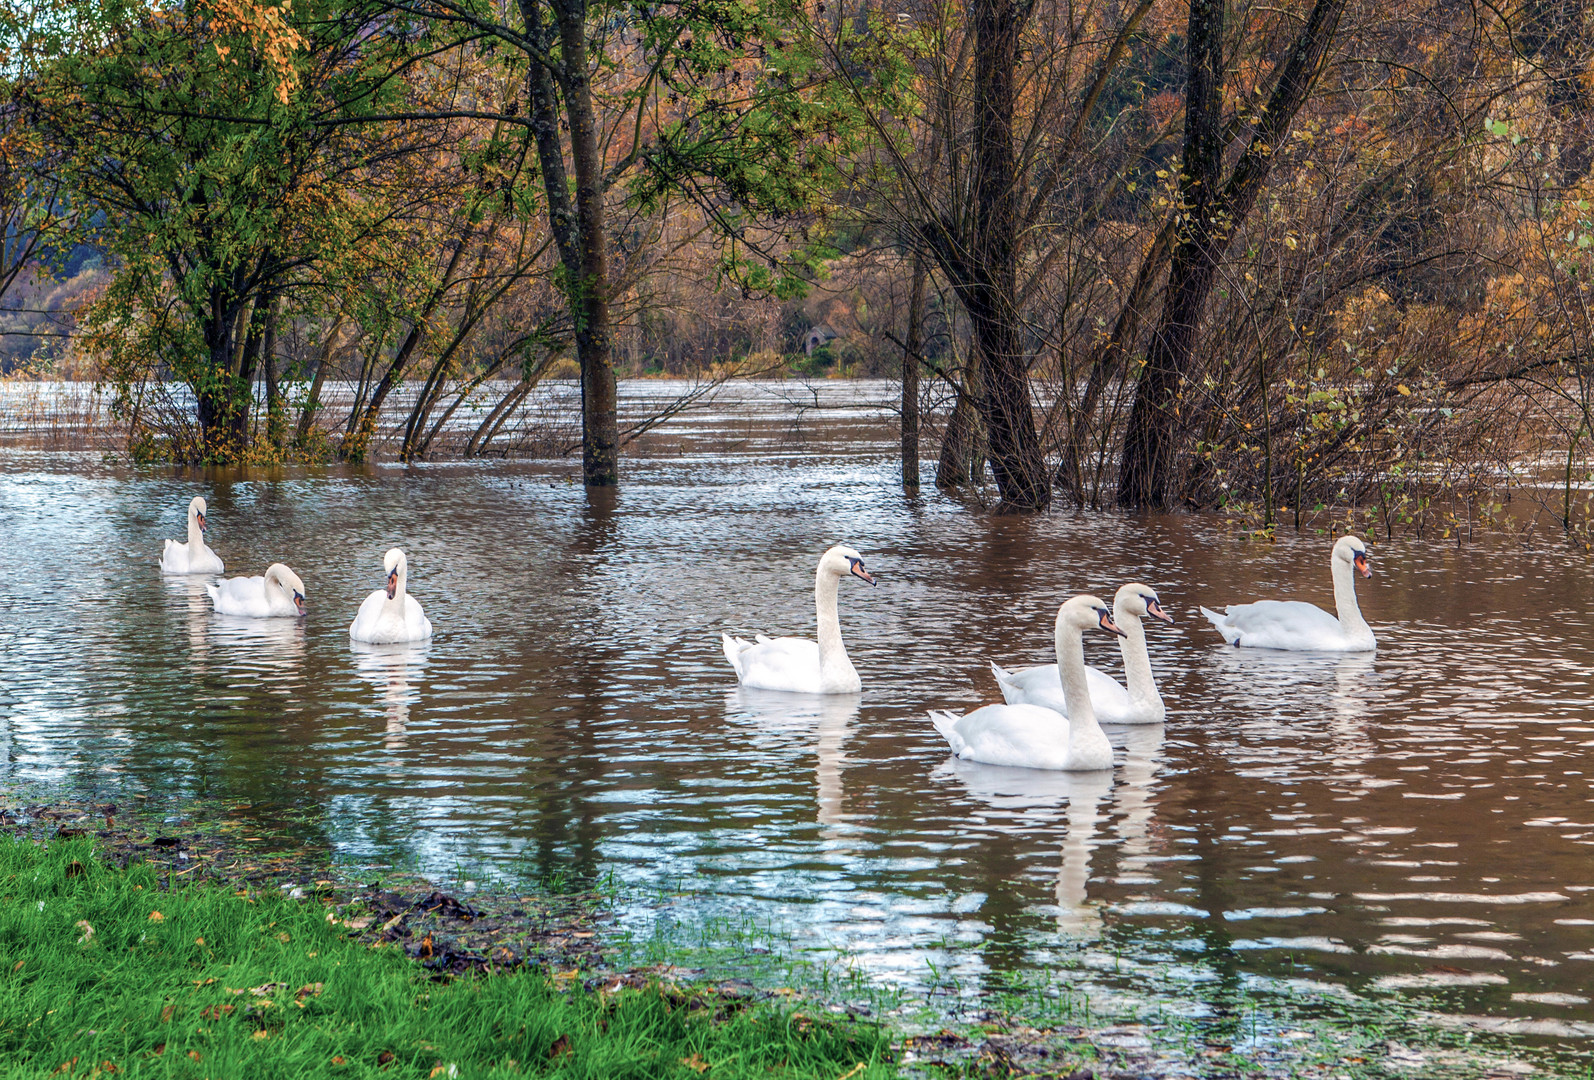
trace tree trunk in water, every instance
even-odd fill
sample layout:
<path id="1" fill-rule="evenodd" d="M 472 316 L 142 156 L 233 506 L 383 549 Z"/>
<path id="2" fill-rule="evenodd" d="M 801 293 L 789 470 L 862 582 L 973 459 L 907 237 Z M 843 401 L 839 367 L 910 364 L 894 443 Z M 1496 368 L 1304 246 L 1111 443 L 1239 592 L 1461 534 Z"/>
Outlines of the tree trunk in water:
<path id="1" fill-rule="evenodd" d="M 552 0 L 555 27 L 545 26 L 538 0 L 519 0 L 528 35 L 547 56 L 558 39 L 558 71 L 551 71 L 533 59 L 528 87 L 535 140 L 549 206 L 549 219 L 566 276 L 564 288 L 573 318 L 582 389 L 583 445 L 583 479 L 587 486 L 604 487 L 618 484 L 618 452 L 617 387 L 613 366 L 608 290 L 603 162 L 590 86 L 584 0 Z M 558 123 L 558 109 L 561 98 L 569 129 L 570 150 L 575 176 L 575 198 L 572 206 Z"/>
<path id="2" fill-rule="evenodd" d="M 1123 506 L 1162 506 L 1166 501 L 1177 441 L 1182 384 L 1193 348 L 1196 326 L 1210 290 L 1216 262 L 1211 250 L 1215 229 L 1214 212 L 1222 165 L 1222 42 L 1226 0 L 1190 0 L 1187 34 L 1188 62 L 1184 151 L 1181 173 L 1181 193 L 1186 222 L 1173 253 L 1167 294 L 1138 384 L 1125 437 L 1118 501 Z"/>
<path id="3" fill-rule="evenodd" d="M 324 340 L 318 356 L 312 382 L 301 410 L 295 433 L 294 441 L 295 447 L 304 448 L 308 443 L 326 374 L 346 322 L 346 317 L 341 311 Z"/>
<path id="4" fill-rule="evenodd" d="M 915 258 L 908 308 L 908 322 L 902 366 L 901 409 L 901 454 L 902 484 L 905 491 L 915 494 L 920 488 L 919 467 L 919 367 L 923 344 L 923 320 L 927 271 L 923 257 Z"/>
<path id="5" fill-rule="evenodd" d="M 944 434 L 937 466 L 935 481 L 937 487 L 943 489 L 962 487 L 979 482 L 985 461 L 984 442 L 981 436 L 979 411 L 969 390 L 960 390 Z"/>
<path id="6" fill-rule="evenodd" d="M 265 381 L 267 412 L 266 437 L 268 445 L 280 452 L 286 443 L 286 404 L 279 389 L 277 363 L 275 354 L 279 307 L 278 300 L 274 296 L 268 303 L 261 356 Z"/>
<path id="7" fill-rule="evenodd" d="M 1047 507 L 1051 493 L 1034 418 L 1017 301 L 1017 233 L 1020 210 L 1013 133 L 1019 38 L 1024 17 L 1014 0 L 975 0 L 971 12 L 975 38 L 975 150 L 978 177 L 970 244 L 969 275 L 959 284 L 973 329 L 975 351 L 979 353 L 979 401 L 989 443 L 989 457 L 1003 509 L 1030 511 Z"/>
<path id="8" fill-rule="evenodd" d="M 1318 0 L 1284 62 L 1284 68 L 1248 144 L 1219 193 L 1223 153 L 1221 40 L 1224 14 L 1223 0 L 1191 0 L 1188 29 L 1189 67 L 1186 95 L 1186 140 L 1181 186 L 1187 224 L 1173 253 L 1166 298 L 1137 387 L 1125 436 L 1118 497 L 1120 506 L 1164 506 L 1169 500 L 1177 451 L 1182 441 L 1182 393 L 1193 359 L 1198 324 L 1228 244 L 1245 221 L 1266 180 L 1274 154 L 1314 84 L 1338 25 L 1346 0 Z"/>

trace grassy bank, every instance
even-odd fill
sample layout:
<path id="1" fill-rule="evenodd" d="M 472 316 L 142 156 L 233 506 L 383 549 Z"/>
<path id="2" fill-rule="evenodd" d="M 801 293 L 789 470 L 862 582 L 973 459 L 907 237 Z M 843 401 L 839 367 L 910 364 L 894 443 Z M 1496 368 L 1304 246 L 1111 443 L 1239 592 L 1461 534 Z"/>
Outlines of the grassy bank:
<path id="1" fill-rule="evenodd" d="M 0 1069 L 8 1076 L 308 1077 L 776 1077 L 862 1080 L 891 1076 L 888 1035 L 871 1026 L 634 979 L 585 984 L 580 976 L 529 969 L 510 975 L 440 979 L 392 946 L 376 947 L 354 939 L 317 904 L 210 884 L 165 888 L 156 868 L 142 862 L 120 870 L 101 862 L 87 838 L 38 844 L 0 837 Z"/>

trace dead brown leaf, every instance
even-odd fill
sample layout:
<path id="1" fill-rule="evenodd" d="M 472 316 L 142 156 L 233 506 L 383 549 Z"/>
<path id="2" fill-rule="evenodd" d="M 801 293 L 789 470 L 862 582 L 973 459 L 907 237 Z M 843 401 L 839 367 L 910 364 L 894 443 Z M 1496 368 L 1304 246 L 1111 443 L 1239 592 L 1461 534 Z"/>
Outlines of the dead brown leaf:
<path id="1" fill-rule="evenodd" d="M 308 996 L 319 996 L 324 988 L 324 983 L 320 982 L 315 982 L 301 987 L 296 993 L 296 999 L 301 1000 Z"/>
<path id="2" fill-rule="evenodd" d="M 341 1056 L 333 1056 L 330 1063 L 336 1066 L 340 1066 L 347 1063 L 345 1058 Z"/>
<path id="3" fill-rule="evenodd" d="M 392 1063 L 396 1057 L 391 1051 L 383 1051 L 378 1056 L 377 1061 L 378 1065 L 384 1067 Z"/>
<path id="4" fill-rule="evenodd" d="M 160 1022 L 165 1023 L 170 1022 L 175 1011 L 175 1004 L 167 1004 L 162 1009 L 160 1015 Z"/>
<path id="5" fill-rule="evenodd" d="M 188 1057 L 197 1062 L 201 1060 L 201 1056 L 199 1052 L 195 1050 L 190 1050 L 188 1053 Z"/>
<path id="6" fill-rule="evenodd" d="M 63 1063 L 52 1071 L 52 1075 L 56 1075 L 64 1073 L 70 1073 L 73 1069 L 78 1061 L 78 1057 L 75 1057 Z"/>
<path id="7" fill-rule="evenodd" d="M 573 1048 L 568 1035 L 560 1034 L 549 1047 L 548 1054 L 549 1059 L 557 1059 L 573 1052 Z"/>
<path id="8" fill-rule="evenodd" d="M 680 1064 L 700 1074 L 704 1073 L 710 1068 L 710 1064 L 702 1059 L 699 1054 L 695 1053 L 686 1058 L 680 1059 Z"/>
<path id="9" fill-rule="evenodd" d="M 157 911 L 152 911 L 148 918 L 148 921 L 158 923 L 163 922 L 165 917 L 160 911 L 156 910 Z"/>

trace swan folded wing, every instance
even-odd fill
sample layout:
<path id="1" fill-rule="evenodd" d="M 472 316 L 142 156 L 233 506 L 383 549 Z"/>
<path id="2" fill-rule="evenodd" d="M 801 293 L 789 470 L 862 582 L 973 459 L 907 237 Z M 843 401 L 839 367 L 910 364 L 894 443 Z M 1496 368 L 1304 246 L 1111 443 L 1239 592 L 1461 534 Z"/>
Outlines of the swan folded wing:
<path id="1" fill-rule="evenodd" d="M 993 663 L 992 668 L 1007 703 L 1011 705 L 1026 704 L 1039 706 L 1066 715 L 1068 711 L 1058 667 L 1056 663 L 1006 671 Z M 1104 722 L 1119 722 L 1130 715 L 1132 708 L 1127 690 L 1110 675 L 1093 665 L 1085 668 L 1089 695 L 1098 720 Z"/>
<path id="2" fill-rule="evenodd" d="M 931 714 L 931 719 L 960 759 L 1010 767 L 1059 769 L 1067 767 L 1069 728 L 1066 718 L 1052 710 L 1026 704 L 1008 705 L 987 705 L 961 717 L 953 717 L 951 713 Z"/>
<path id="3" fill-rule="evenodd" d="M 1302 601 L 1261 601 L 1249 604 L 1230 605 L 1222 616 L 1203 607 L 1203 613 L 1228 642 L 1238 646 L 1303 650 L 1314 648 L 1344 650 L 1346 640 L 1338 618 L 1316 606 Z"/>
<path id="4" fill-rule="evenodd" d="M 212 599 L 214 608 L 218 613 L 230 615 L 255 616 L 269 614 L 265 590 L 264 576 L 233 578 L 207 585 L 206 589 Z"/>
<path id="5" fill-rule="evenodd" d="M 790 637 L 771 639 L 761 637 L 758 643 L 741 647 L 732 663 L 736 667 L 741 684 L 755 688 L 808 693 L 819 692 L 820 684 L 819 647 L 815 641 Z"/>
<path id="6" fill-rule="evenodd" d="M 164 572 L 179 573 L 187 572 L 187 545 L 167 538 L 164 542 L 163 553 L 161 559 L 161 567 Z"/>

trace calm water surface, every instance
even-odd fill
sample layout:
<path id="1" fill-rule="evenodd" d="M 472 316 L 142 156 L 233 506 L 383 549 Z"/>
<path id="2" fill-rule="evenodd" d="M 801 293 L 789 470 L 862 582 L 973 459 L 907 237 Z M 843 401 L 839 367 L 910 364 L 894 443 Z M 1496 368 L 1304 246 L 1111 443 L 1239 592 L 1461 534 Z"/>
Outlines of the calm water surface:
<path id="1" fill-rule="evenodd" d="M 1218 519 L 1057 514 L 1037 519 L 976 516 L 933 494 L 910 500 L 894 488 L 889 428 L 866 403 L 796 418 L 778 395 L 745 391 L 628 460 L 628 484 L 613 502 L 588 501 L 566 462 L 469 464 L 249 475 L 125 469 L 82 457 L 8 450 L 0 458 L 0 776 L 66 788 L 217 796 L 262 807 L 316 807 L 334 853 L 364 863 L 411 861 L 431 872 L 614 874 L 636 890 L 686 888 L 673 918 L 745 914 L 792 928 L 804 945 L 847 950 L 865 972 L 909 985 L 1066 964 L 1119 991 L 1197 1002 L 1235 988 L 1406 996 L 1459 1023 L 1581 1046 L 1594 1029 L 1594 575 L 1585 556 L 1506 544 L 1380 543 L 1373 578 L 1357 587 L 1382 646 L 1374 658 L 1224 649 L 1195 607 L 1286 594 L 1332 607 L 1324 535 L 1248 545 Z M 1120 761 L 1111 775 L 1030 773 L 955 762 L 923 714 L 927 707 L 969 707 L 999 699 L 987 663 L 1046 662 L 1057 603 L 1079 590 L 1106 596 L 1129 579 L 1154 583 L 1179 625 L 1147 633 L 1170 713 L 1166 725 L 1112 730 Z M 719 647 L 720 630 L 812 633 L 812 571 L 819 551 L 840 540 L 863 550 L 880 587 L 844 583 L 841 620 L 865 693 L 826 701 L 739 691 Z M 180 536 L 192 494 L 209 499 L 212 544 L 237 574 L 287 560 L 306 580 L 312 613 L 301 624 L 217 618 L 198 581 L 159 576 L 161 539 Z M 428 646 L 353 648 L 346 627 L 393 544 L 408 550 L 411 587 L 438 629 Z M 1089 661 L 1117 670 L 1116 647 L 1103 634 L 1086 639 Z"/>

